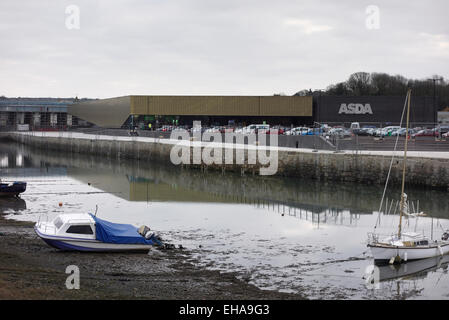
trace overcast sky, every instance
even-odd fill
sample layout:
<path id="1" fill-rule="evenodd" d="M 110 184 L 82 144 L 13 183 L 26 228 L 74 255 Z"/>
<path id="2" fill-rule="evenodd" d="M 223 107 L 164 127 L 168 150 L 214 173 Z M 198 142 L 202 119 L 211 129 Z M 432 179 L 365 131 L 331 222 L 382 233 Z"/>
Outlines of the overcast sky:
<path id="1" fill-rule="evenodd" d="M 268 95 L 281 92 L 290 95 L 302 89 L 324 89 L 330 84 L 346 80 L 350 74 L 358 71 L 383 72 L 421 79 L 437 74 L 449 79 L 449 0 L 421 1 L 371 1 L 349 0 L 345 1 L 191 0 L 72 1 L 50 0 L 0 0 L 0 95 L 44 97 L 80 97 L 103 98 L 134 94 L 151 95 Z M 75 5 L 79 10 L 79 29 L 76 28 L 76 13 L 69 5 Z M 376 12 L 366 8 L 372 4 L 379 9 L 378 20 Z"/>

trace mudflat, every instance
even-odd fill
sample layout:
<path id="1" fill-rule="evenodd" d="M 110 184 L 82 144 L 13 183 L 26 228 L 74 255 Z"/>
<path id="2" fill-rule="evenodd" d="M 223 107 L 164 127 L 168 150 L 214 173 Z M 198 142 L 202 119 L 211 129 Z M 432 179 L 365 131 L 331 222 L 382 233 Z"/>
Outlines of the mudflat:
<path id="1" fill-rule="evenodd" d="M 269 290 L 262 290 L 244 280 L 238 279 L 234 273 L 222 273 L 201 268 L 188 261 L 191 256 L 187 249 L 154 249 L 148 253 L 96 253 L 62 252 L 48 246 L 35 234 L 32 223 L 5 219 L 0 215 L 0 299 L 147 299 L 168 300 L 175 299 L 214 300 L 227 299 L 288 300 L 304 299 L 304 295 L 283 293 Z M 80 289 L 67 289 L 66 281 L 70 274 L 66 274 L 66 267 L 76 265 L 80 271 Z"/>

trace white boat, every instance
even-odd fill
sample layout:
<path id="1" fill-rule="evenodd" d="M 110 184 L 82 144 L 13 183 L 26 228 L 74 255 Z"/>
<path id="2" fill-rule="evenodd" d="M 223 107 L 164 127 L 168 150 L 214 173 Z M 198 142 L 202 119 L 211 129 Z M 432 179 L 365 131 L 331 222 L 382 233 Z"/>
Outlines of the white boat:
<path id="1" fill-rule="evenodd" d="M 368 246 L 370 249 L 376 263 L 389 262 L 405 262 L 409 261 L 429 258 L 433 257 L 442 256 L 449 253 L 449 241 L 439 240 L 431 241 L 420 233 L 403 232 L 400 237 L 396 234 L 383 239 L 379 239 L 378 235 L 370 234 Z"/>
<path id="2" fill-rule="evenodd" d="M 375 263 L 389 262 L 390 264 L 442 256 L 449 253 L 449 234 L 446 230 L 440 240 L 431 241 L 422 234 L 414 232 L 402 232 L 402 220 L 403 216 L 409 216 L 416 217 L 425 215 L 423 212 L 410 214 L 408 211 L 407 196 L 404 192 L 406 173 L 408 133 L 409 126 L 410 106 L 411 90 L 409 89 L 407 95 L 407 100 L 408 104 L 407 111 L 407 118 L 406 133 L 404 147 L 404 156 L 402 178 L 402 186 L 400 206 L 400 212 L 398 232 L 390 236 L 381 238 L 378 234 L 374 233 L 368 234 L 368 245 L 374 258 Z M 389 175 L 388 175 L 384 191 L 385 195 Z M 383 197 L 380 205 L 382 208 Z"/>
<path id="3" fill-rule="evenodd" d="M 145 231 L 145 236 L 139 233 L 139 229 L 133 225 L 112 223 L 98 218 L 91 214 L 60 214 L 51 221 L 40 221 L 35 225 L 34 229 L 38 236 L 51 246 L 64 251 L 90 251 L 94 252 L 137 251 L 148 251 L 155 245 L 162 245 L 160 239 L 153 233 Z"/>

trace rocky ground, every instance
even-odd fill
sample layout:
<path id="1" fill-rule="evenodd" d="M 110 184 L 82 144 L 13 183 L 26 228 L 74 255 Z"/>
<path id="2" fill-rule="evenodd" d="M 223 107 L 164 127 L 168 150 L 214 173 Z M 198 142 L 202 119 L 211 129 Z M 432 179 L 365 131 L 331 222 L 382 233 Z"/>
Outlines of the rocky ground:
<path id="1" fill-rule="evenodd" d="M 32 223 L 4 219 L 0 214 L 0 299 L 156 299 L 161 300 L 182 299 L 209 300 L 234 299 L 304 299 L 301 295 L 289 294 L 272 291 L 262 290 L 242 280 L 237 279 L 234 274 L 207 270 L 195 266 L 186 260 L 191 256 L 186 249 L 155 249 L 147 253 L 131 253 L 127 254 L 62 252 L 47 246 L 34 232 Z M 68 265 L 77 265 L 80 271 L 80 290 L 68 290 L 65 285 L 68 274 L 64 273 Z"/>

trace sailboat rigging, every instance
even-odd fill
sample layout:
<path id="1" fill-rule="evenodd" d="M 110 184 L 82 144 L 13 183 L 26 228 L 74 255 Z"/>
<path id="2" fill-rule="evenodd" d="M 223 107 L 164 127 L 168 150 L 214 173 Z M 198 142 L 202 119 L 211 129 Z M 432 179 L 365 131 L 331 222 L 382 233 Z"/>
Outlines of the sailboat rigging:
<path id="1" fill-rule="evenodd" d="M 407 93 L 407 107 L 406 126 L 404 148 L 404 154 L 402 172 L 400 211 L 398 230 L 396 233 L 380 240 L 380 236 L 376 233 L 377 221 L 374 233 L 368 233 L 368 245 L 374 257 L 375 263 L 382 262 L 397 263 L 406 262 L 410 260 L 416 260 L 429 258 L 443 255 L 449 253 L 449 243 L 446 231 L 440 240 L 431 241 L 421 233 L 413 232 L 403 232 L 402 225 L 403 216 L 421 216 L 425 213 L 409 213 L 409 206 L 407 202 L 407 196 L 405 193 L 406 167 L 407 163 L 407 149 L 409 134 L 411 88 Z M 386 188 L 390 174 L 389 171 L 385 188 Z"/>

